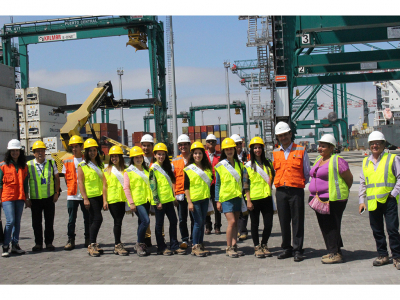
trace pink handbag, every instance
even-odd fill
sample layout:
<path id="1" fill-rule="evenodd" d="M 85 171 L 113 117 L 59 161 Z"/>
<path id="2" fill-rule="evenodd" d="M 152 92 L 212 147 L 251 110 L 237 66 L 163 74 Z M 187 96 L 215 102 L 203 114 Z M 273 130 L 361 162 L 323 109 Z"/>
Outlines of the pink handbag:
<path id="1" fill-rule="evenodd" d="M 318 193 L 318 191 L 316 191 L 316 195 L 313 198 L 309 203 L 309 206 L 315 211 L 321 214 L 330 214 L 330 209 L 329 200 L 327 201 L 323 201 L 319 198 Z M 319 167 L 318 167 L 315 172 L 315 174 L 316 174 Z M 314 176 L 316 182 L 316 175 L 315 177 Z"/>

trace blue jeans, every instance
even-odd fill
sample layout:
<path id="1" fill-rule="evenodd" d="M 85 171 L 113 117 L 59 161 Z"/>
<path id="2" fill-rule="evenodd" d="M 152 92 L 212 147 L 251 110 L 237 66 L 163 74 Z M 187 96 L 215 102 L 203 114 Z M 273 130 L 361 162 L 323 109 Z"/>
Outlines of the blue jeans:
<path id="1" fill-rule="evenodd" d="M 4 233 L 4 240 L 3 247 L 8 247 L 10 240 L 13 245 L 18 244 L 19 240 L 21 218 L 24 207 L 25 201 L 23 200 L 16 200 L 12 201 L 8 201 L 2 202 L 2 204 L 6 219 L 6 223 Z"/>
<path id="2" fill-rule="evenodd" d="M 195 211 L 191 212 L 192 215 L 194 220 L 193 235 L 193 245 L 204 243 L 203 242 L 205 226 L 205 222 L 207 214 L 208 208 L 209 199 L 203 199 L 205 200 L 201 200 L 193 202 L 194 210 Z"/>
<path id="3" fill-rule="evenodd" d="M 162 230 L 164 223 L 164 216 L 167 215 L 170 225 L 169 229 L 170 241 L 170 250 L 173 251 L 179 249 L 179 244 L 177 238 L 177 225 L 178 221 L 176 215 L 174 207 L 174 201 L 162 204 L 162 210 L 155 209 L 155 215 L 156 221 L 155 230 L 158 252 L 164 251 L 167 247 L 164 241 L 162 234 Z"/>
<path id="4" fill-rule="evenodd" d="M 145 236 L 148 225 L 149 227 L 150 222 L 149 215 L 150 203 L 148 202 L 142 205 L 136 206 L 136 211 L 135 213 L 138 217 L 137 241 L 139 243 L 144 243 Z"/>
<path id="5" fill-rule="evenodd" d="M 178 210 L 179 223 L 179 227 L 181 235 L 182 242 L 184 242 L 188 243 L 189 239 L 189 234 L 187 221 L 188 217 L 188 204 L 187 200 L 185 196 L 183 201 L 178 201 L 178 206 L 177 210 Z M 193 232 L 193 228 L 194 222 L 193 218 L 191 214 L 189 214 L 190 219 L 191 223 L 190 232 L 190 239 L 192 238 Z"/>

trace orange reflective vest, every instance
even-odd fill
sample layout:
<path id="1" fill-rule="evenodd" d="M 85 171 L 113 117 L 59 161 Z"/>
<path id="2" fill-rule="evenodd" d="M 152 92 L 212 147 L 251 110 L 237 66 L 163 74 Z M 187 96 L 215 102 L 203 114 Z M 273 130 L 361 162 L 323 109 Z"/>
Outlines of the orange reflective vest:
<path id="1" fill-rule="evenodd" d="M 274 182 L 276 188 L 283 186 L 288 186 L 298 188 L 305 188 L 305 182 L 303 164 L 303 159 L 305 151 L 305 148 L 294 143 L 293 142 L 292 147 L 287 160 L 285 158 L 284 151 L 280 148 L 273 150 L 273 158 L 274 156 L 273 166 L 276 172 Z"/>
<path id="2" fill-rule="evenodd" d="M 184 170 L 185 164 L 184 159 L 182 155 L 180 155 L 171 161 L 174 166 L 174 174 L 176 178 L 175 187 L 175 195 L 184 194 L 184 173 L 183 168 Z"/>
<path id="3" fill-rule="evenodd" d="M 64 165 L 66 170 L 65 177 L 67 185 L 67 194 L 68 196 L 72 196 L 77 195 L 78 190 L 77 189 L 77 176 L 74 161 L 75 156 L 74 158 L 73 154 L 72 156 L 68 157 L 62 161 Z"/>
<path id="4" fill-rule="evenodd" d="M 1 197 L 2 202 L 17 200 L 26 200 L 26 197 L 24 189 L 24 181 L 28 174 L 28 167 L 19 168 L 17 173 L 15 166 L 12 162 L 8 165 L 4 162 L 0 162 L 0 168 L 3 173 L 3 187 Z"/>

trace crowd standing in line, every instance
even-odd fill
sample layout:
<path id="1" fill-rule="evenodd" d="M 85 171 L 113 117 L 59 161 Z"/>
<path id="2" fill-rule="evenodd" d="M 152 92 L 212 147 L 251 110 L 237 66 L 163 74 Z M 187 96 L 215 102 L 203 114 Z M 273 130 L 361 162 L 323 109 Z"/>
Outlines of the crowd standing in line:
<path id="1" fill-rule="evenodd" d="M 276 258 L 281 259 L 293 257 L 296 262 L 303 261 L 304 219 L 304 188 L 311 176 L 309 206 L 315 211 L 328 253 L 320 261 L 327 264 L 343 262 L 341 228 L 341 221 L 353 180 L 348 164 L 342 157 L 332 154 L 337 142 L 329 133 L 321 137 L 318 148 L 319 155 L 311 168 L 305 148 L 292 142 L 292 133 L 288 124 L 279 121 L 274 131 L 280 144 L 273 152 L 273 163 L 266 158 L 263 139 L 256 137 L 251 140 L 249 156 L 243 152 L 241 142 L 234 137 L 224 139 L 220 153 L 215 151 L 216 138 L 212 134 L 207 137 L 207 151 L 200 142 L 191 144 L 188 136 L 182 134 L 177 141 L 181 154 L 171 163 L 166 145 L 162 143 L 155 145 L 151 135 L 142 136 L 141 147 L 133 147 L 130 152 L 130 167 L 125 167 L 122 148 L 115 146 L 110 149 L 110 161 L 105 170 L 99 154 L 97 141 L 90 139 L 85 141 L 79 136 L 72 136 L 69 142 L 73 154 L 63 160 L 63 172 L 67 184 L 68 240 L 64 250 L 75 249 L 75 223 L 79 206 L 84 216 L 85 245 L 90 256 L 100 256 L 103 252 L 97 242 L 97 236 L 103 220 L 101 210 L 109 210 L 114 220 L 115 254 L 129 255 L 121 241 L 122 221 L 126 213 L 135 213 L 138 217 L 137 241 L 135 248 L 139 256 L 148 256 L 151 238 L 149 213 L 154 210 L 157 253 L 163 255 L 184 254 L 192 241 L 191 254 L 202 258 L 211 253 L 204 248 L 204 234 L 209 235 L 213 228 L 208 212 L 215 210 L 214 234 L 221 234 L 220 212 L 224 213 L 228 223 L 226 231 L 227 246 L 226 255 L 230 257 L 240 257 L 244 253 L 238 250 L 237 239 L 247 231 L 246 210 L 250 215 L 254 254 L 257 258 L 272 257 L 267 244 L 271 233 L 275 206 L 272 196 L 272 182 L 276 188 L 276 207 L 282 234 L 282 253 Z M 53 161 L 45 158 L 45 144 L 39 141 L 33 145 L 34 159 L 28 162 L 19 140 L 10 140 L 4 160 L 0 165 L 0 203 L 6 218 L 2 257 L 8 257 L 10 253 L 21 254 L 26 252 L 19 247 L 20 222 L 24 206 L 31 208 L 35 244 L 31 251 L 43 251 L 43 242 L 48 250 L 53 251 L 55 205 L 60 193 L 59 174 Z M 386 140 L 382 132 L 374 131 L 368 137 L 371 155 L 363 160 L 359 191 L 359 213 L 362 214 L 368 207 L 370 224 L 377 247 L 378 256 L 373 263 L 374 267 L 389 264 L 389 256 L 384 229 L 385 220 L 394 266 L 400 270 L 400 244 L 398 206 L 400 187 L 400 156 L 384 152 Z M 164 215 L 169 219 L 170 250 L 163 236 Z M 174 207 L 178 209 L 182 244 L 178 242 L 177 234 L 178 220 Z M 261 213 L 263 217 L 264 227 L 260 243 L 258 232 Z M 187 216 L 188 212 L 192 221 L 191 232 L 187 227 Z M 43 240 L 42 211 L 44 212 L 45 228 Z"/>

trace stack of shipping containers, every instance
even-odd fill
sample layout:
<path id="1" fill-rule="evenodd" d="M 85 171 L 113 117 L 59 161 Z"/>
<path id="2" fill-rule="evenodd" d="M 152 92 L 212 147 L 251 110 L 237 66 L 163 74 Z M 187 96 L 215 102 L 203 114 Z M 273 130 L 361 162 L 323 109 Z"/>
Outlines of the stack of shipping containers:
<path id="1" fill-rule="evenodd" d="M 113 146 L 113 144 L 106 142 L 102 142 L 102 137 L 105 136 L 118 142 L 121 142 L 120 129 L 118 129 L 118 125 L 117 124 L 109 123 L 95 123 L 93 124 L 92 125 L 94 132 L 95 130 L 95 135 L 97 139 L 100 143 L 101 148 L 104 153 L 104 154 L 108 155 L 109 148 Z M 85 140 L 88 138 L 92 138 L 92 132 L 91 132 L 89 124 L 86 124 L 85 130 L 86 134 L 81 131 L 81 135 Z M 127 145 L 127 130 L 125 130 L 126 142 L 125 144 Z"/>
<path id="2" fill-rule="evenodd" d="M 191 143 L 196 142 L 201 142 L 205 147 L 206 145 L 206 137 L 210 134 L 212 134 L 216 136 L 217 142 L 216 150 L 220 152 L 220 146 L 222 142 L 227 136 L 227 127 L 226 123 L 221 125 L 216 125 L 196 126 L 182 127 L 182 133 L 188 135 L 191 141 Z"/>
<path id="3" fill-rule="evenodd" d="M 143 136 L 143 135 L 148 134 L 152 135 L 154 140 L 154 144 L 158 143 L 157 142 L 156 139 L 156 135 L 155 133 L 140 131 L 142 132 L 134 132 L 132 135 L 132 146 L 141 146 L 141 144 L 140 142 Z"/>

